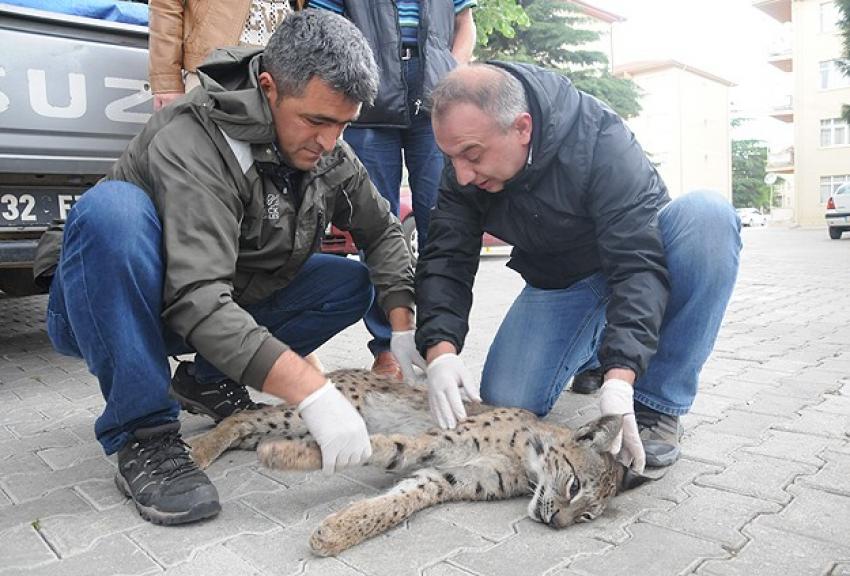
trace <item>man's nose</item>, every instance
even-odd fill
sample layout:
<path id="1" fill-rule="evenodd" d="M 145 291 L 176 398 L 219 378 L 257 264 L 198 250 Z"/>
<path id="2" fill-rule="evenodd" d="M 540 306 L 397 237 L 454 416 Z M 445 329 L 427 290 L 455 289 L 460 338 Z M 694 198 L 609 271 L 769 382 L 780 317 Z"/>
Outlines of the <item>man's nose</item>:
<path id="1" fill-rule="evenodd" d="M 317 136 L 317 142 L 325 152 L 330 152 L 334 147 L 342 132 L 342 128 L 338 128 L 334 126 L 332 127 L 327 127 L 319 132 Z"/>
<path id="2" fill-rule="evenodd" d="M 474 181 L 475 173 L 465 162 L 455 160 L 453 163 L 457 180 L 460 185 L 463 186 L 467 185 Z"/>

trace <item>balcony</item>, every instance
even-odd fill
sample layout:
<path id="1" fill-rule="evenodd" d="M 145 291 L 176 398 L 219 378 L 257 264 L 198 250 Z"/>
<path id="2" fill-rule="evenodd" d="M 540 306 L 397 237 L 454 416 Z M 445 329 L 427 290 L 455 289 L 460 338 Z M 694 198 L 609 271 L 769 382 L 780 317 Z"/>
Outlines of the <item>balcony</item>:
<path id="1" fill-rule="evenodd" d="M 793 71 L 793 64 L 792 51 L 790 47 L 782 49 L 781 48 L 771 52 L 768 56 L 768 63 L 769 63 L 782 71 L 789 73 Z"/>
<path id="2" fill-rule="evenodd" d="M 793 98 L 789 94 L 782 102 L 775 105 L 769 113 L 770 116 L 778 120 L 788 123 L 792 123 L 794 121 Z"/>
<path id="3" fill-rule="evenodd" d="M 793 146 L 779 152 L 772 152 L 768 154 L 766 171 L 781 174 L 790 174 L 794 173 L 794 150 Z"/>
<path id="4" fill-rule="evenodd" d="M 792 0 L 757 0 L 752 3 L 754 7 L 764 12 L 781 23 L 791 22 L 792 18 L 792 9 L 791 4 Z"/>

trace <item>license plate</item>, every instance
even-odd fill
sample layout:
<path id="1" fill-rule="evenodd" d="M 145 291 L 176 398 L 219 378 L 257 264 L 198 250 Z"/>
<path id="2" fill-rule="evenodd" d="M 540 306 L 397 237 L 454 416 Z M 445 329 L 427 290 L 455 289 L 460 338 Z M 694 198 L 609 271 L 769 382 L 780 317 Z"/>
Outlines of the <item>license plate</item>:
<path id="1" fill-rule="evenodd" d="M 81 196 L 66 189 L 50 190 L 40 190 L 36 192 L 16 192 L 0 189 L 0 228 L 19 228 L 44 227 L 48 225 L 55 219 L 66 219 L 68 211 Z"/>

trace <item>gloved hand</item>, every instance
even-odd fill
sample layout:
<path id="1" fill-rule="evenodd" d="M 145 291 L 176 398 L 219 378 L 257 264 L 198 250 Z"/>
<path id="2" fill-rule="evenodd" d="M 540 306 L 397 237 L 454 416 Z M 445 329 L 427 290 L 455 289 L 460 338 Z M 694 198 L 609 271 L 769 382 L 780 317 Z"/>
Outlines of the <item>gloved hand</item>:
<path id="1" fill-rule="evenodd" d="M 480 402 L 479 385 L 474 382 L 463 362 L 457 354 L 445 353 L 433 360 L 427 367 L 428 389 L 429 404 L 432 417 L 440 427 L 446 429 L 455 427 L 458 420 L 466 418 L 466 412 L 461 397 L 461 386 L 470 400 Z"/>
<path id="2" fill-rule="evenodd" d="M 335 387 L 328 379 L 325 384 L 304 399 L 298 406 L 298 410 L 309 431 L 320 447 L 322 456 L 323 472 L 329 474 L 334 472 L 336 468 L 360 463 L 369 458 L 372 452 L 368 432 L 364 421 L 353 406 Z"/>
<path id="3" fill-rule="evenodd" d="M 410 384 L 415 383 L 415 375 L 413 369 L 413 364 L 426 371 L 426 362 L 416 348 L 415 341 L 415 330 L 408 330 L 406 331 L 393 331 L 391 335 L 390 350 L 399 363 L 404 376 L 405 381 Z"/>
<path id="4" fill-rule="evenodd" d="M 607 379 L 602 386 L 599 401 L 599 405 L 602 415 L 623 415 L 623 421 L 622 430 L 611 449 L 611 453 L 615 455 L 619 461 L 639 474 L 644 471 L 646 459 L 642 442 L 640 438 L 634 412 L 633 386 L 624 380 L 616 379 Z"/>

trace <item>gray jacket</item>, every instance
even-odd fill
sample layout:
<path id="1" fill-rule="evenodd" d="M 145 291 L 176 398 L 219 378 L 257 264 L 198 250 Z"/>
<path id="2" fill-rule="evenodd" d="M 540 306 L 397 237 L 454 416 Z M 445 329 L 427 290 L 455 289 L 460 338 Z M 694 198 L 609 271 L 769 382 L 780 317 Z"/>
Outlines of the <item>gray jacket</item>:
<path id="1" fill-rule="evenodd" d="M 166 261 L 163 319 L 170 328 L 229 377 L 259 389 L 276 359 L 288 348 L 261 326 L 242 308 L 286 287 L 312 253 L 316 252 L 328 222 L 350 231 L 357 245 L 368 253 L 367 262 L 380 305 L 386 310 L 400 306 L 413 307 L 412 267 L 399 222 L 371 183 L 365 170 L 343 141 L 301 180 L 301 206 L 297 212 L 291 195 L 280 194 L 268 178 L 258 172 L 255 162 L 278 163 L 271 112 L 256 80 L 263 55 L 255 50 L 226 49 L 217 52 L 200 70 L 202 86 L 177 103 L 154 115 L 113 167 L 107 178 L 132 182 L 150 194 L 163 224 L 163 251 Z"/>
<path id="2" fill-rule="evenodd" d="M 396 3 L 392 2 L 369 0 L 345 0 L 345 16 L 351 20 L 366 37 L 371 47 L 380 71 L 380 83 L 379 92 L 373 106 L 365 107 L 355 125 L 359 127 L 382 127 L 405 128 L 411 124 L 407 103 L 407 91 L 401 57 L 401 34 Z M 458 65 L 451 52 L 454 36 L 455 13 L 453 0 L 420 0 L 420 17 L 418 39 L 420 56 L 423 68 L 423 97 L 427 106 L 427 99 L 437 82 Z"/>

